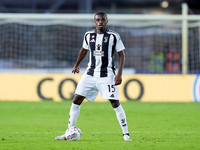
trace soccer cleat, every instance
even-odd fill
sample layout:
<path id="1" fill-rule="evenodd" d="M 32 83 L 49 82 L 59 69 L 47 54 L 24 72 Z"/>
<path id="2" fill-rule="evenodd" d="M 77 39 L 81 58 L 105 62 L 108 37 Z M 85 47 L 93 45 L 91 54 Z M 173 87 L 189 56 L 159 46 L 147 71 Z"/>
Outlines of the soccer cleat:
<path id="1" fill-rule="evenodd" d="M 123 134 L 124 141 L 132 141 L 132 139 L 131 139 L 129 134 Z"/>
<path id="2" fill-rule="evenodd" d="M 56 140 L 66 140 L 65 134 L 60 136 L 55 137 Z"/>

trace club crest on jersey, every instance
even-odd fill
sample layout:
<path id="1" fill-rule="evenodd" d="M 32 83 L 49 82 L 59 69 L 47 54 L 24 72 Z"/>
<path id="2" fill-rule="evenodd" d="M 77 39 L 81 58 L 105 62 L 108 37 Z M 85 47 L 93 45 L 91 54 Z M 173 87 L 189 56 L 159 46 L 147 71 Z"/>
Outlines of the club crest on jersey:
<path id="1" fill-rule="evenodd" d="M 108 37 L 104 37 L 104 42 L 105 44 L 108 40 Z"/>
<path id="2" fill-rule="evenodd" d="M 95 38 L 95 35 L 90 36 L 93 38 Z"/>

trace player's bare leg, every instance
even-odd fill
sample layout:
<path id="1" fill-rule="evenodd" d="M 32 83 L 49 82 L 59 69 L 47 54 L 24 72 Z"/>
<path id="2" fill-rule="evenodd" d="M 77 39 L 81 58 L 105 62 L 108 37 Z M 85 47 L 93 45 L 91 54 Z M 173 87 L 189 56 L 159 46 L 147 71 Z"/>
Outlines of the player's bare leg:
<path id="1" fill-rule="evenodd" d="M 74 97 L 72 104 L 70 109 L 69 116 L 68 128 L 74 126 L 75 126 L 76 122 L 80 112 L 80 106 L 82 103 L 85 97 L 80 95 L 77 95 L 77 93 Z M 58 136 L 54 139 L 59 140 L 66 140 L 65 134 L 64 134 L 60 136 Z"/>
<path id="2" fill-rule="evenodd" d="M 124 110 L 121 105 L 119 101 L 120 100 L 110 100 L 110 102 L 112 106 L 116 113 L 116 115 L 120 125 L 123 132 L 123 135 L 124 141 L 132 141 L 132 139 L 131 139 L 129 134 L 128 129 L 126 118 L 126 116 Z"/>

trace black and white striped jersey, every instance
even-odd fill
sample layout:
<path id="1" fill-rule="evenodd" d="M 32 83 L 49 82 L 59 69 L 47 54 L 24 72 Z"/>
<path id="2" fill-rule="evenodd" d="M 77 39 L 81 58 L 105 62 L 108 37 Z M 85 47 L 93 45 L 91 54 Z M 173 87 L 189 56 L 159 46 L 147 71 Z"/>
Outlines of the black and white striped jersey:
<path id="1" fill-rule="evenodd" d="M 87 74 L 89 75 L 101 77 L 107 77 L 109 72 L 114 71 L 115 69 L 113 57 L 114 57 L 114 52 L 117 51 L 117 52 L 121 51 L 125 49 L 124 45 L 121 40 L 120 35 L 116 32 L 109 29 L 107 29 L 106 33 L 102 34 L 97 34 L 95 29 L 93 30 L 91 30 L 85 33 L 83 43 L 83 48 L 89 50 L 90 52 L 89 61 L 87 69 Z"/>

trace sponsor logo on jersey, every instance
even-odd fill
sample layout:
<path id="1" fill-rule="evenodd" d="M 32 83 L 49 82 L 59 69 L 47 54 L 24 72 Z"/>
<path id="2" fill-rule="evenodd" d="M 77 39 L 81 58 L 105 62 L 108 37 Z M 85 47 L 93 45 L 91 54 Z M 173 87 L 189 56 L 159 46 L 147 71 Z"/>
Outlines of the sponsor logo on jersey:
<path id="1" fill-rule="evenodd" d="M 104 55 L 104 51 L 96 51 L 96 49 L 93 53 L 93 56 L 99 56 L 103 57 Z"/>

